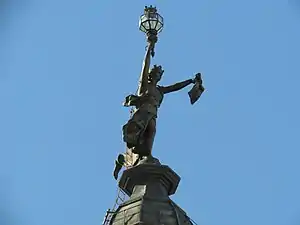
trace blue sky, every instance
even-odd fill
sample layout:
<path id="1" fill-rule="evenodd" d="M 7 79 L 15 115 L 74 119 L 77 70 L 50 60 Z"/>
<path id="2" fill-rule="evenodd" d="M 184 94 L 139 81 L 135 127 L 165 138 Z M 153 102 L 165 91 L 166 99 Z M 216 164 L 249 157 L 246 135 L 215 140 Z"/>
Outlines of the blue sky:
<path id="1" fill-rule="evenodd" d="M 113 205 L 116 195 L 116 183 L 111 175 L 115 158 L 124 148 L 120 129 L 129 117 L 128 109 L 121 107 L 125 95 L 135 92 L 145 48 L 145 38 L 138 28 L 138 19 L 145 5 L 155 4 L 165 19 L 165 28 L 159 37 L 154 63 L 163 65 L 165 73 L 161 84 L 169 84 L 193 77 L 195 73 L 202 72 L 206 91 L 197 104 L 190 106 L 187 93 L 189 88 L 166 97 L 159 114 L 157 136 L 154 148 L 154 155 L 174 169 L 182 178 L 178 191 L 172 198 L 200 225 L 298 225 L 300 221 L 299 141 L 300 125 L 299 89 L 300 15 L 300 0 L 281 1 L 277 0 L 190 0 L 185 3 L 170 1 L 62 0 L 16 0 L 1 2 L 0 73 L 0 225 L 100 225 L 106 210 Z"/>

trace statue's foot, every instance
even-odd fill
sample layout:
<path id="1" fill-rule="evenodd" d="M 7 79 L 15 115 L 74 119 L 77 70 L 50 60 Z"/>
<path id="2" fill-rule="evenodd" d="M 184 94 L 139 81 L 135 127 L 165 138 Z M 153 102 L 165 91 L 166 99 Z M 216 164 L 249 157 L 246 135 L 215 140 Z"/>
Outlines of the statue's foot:
<path id="1" fill-rule="evenodd" d="M 129 149 L 131 149 L 132 153 L 137 154 L 139 154 L 139 151 L 138 146 L 133 146 Z"/>
<path id="2" fill-rule="evenodd" d="M 132 153 L 137 154 L 141 156 L 147 156 L 151 155 L 151 149 L 147 146 L 146 142 L 141 142 L 140 144 L 135 146 L 131 148 Z"/>
<path id="3" fill-rule="evenodd" d="M 135 145 L 130 143 L 126 143 L 128 149 L 134 149 Z"/>

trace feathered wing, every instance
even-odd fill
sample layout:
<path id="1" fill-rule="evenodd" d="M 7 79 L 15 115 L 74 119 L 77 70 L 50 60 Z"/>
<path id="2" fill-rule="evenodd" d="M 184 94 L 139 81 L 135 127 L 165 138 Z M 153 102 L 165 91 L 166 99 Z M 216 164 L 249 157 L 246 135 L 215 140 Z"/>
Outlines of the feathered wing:
<path id="1" fill-rule="evenodd" d="M 138 159 L 138 155 L 133 153 L 131 149 L 127 148 L 126 147 L 126 151 L 124 155 L 125 157 L 125 165 L 124 165 L 126 169 L 127 169 L 133 166 L 133 165 L 136 161 Z"/>

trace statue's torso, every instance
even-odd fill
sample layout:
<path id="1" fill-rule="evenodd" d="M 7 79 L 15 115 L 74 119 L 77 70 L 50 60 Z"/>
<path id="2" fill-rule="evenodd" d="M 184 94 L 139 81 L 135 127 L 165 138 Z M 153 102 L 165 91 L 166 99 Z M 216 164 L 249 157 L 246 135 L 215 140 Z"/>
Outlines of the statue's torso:
<path id="1" fill-rule="evenodd" d="M 157 115 L 157 110 L 160 106 L 163 100 L 164 95 L 159 86 L 155 86 L 149 85 L 146 91 L 140 95 L 141 99 L 142 99 L 142 103 L 138 109 L 139 110 L 145 110 L 152 114 Z"/>

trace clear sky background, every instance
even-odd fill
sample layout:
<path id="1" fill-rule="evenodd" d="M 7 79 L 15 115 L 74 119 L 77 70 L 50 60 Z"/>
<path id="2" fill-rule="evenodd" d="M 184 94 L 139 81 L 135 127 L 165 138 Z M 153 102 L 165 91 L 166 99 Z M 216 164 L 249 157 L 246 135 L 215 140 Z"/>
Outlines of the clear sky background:
<path id="1" fill-rule="evenodd" d="M 187 92 L 190 88 L 166 97 L 159 114 L 157 136 L 154 148 L 154 155 L 174 169 L 182 178 L 178 191 L 172 198 L 200 225 L 300 225 L 300 219 L 300 142 L 299 69 L 300 35 L 300 0 L 254 0 L 250 1 L 226 0 L 157 1 L 75 0 L 2 0 L 0 4 L 0 219 L 0 225 L 101 225 L 106 210 L 113 205 L 116 195 L 116 182 L 111 175 L 116 155 L 124 150 L 121 133 L 122 126 L 129 117 L 129 109 L 121 107 L 124 97 L 135 92 L 145 50 L 145 37 L 138 29 L 138 21 L 145 5 L 155 4 L 165 19 L 165 28 L 159 37 L 154 63 L 163 65 L 165 72 L 161 85 L 169 84 L 193 77 L 195 73 L 202 72 L 206 91 L 197 104 L 190 106 Z"/>

